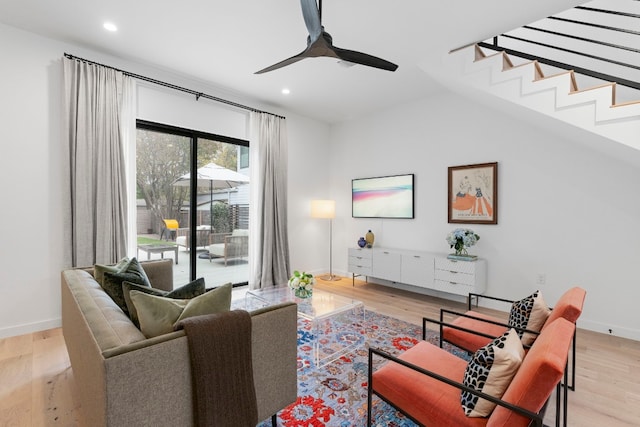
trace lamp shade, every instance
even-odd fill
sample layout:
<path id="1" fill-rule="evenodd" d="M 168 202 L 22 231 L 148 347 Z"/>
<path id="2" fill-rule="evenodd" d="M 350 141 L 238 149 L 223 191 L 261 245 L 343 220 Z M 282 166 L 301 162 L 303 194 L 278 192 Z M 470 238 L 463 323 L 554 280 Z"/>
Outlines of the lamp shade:
<path id="1" fill-rule="evenodd" d="M 324 218 L 331 219 L 335 218 L 335 200 L 311 200 L 311 218 Z"/>

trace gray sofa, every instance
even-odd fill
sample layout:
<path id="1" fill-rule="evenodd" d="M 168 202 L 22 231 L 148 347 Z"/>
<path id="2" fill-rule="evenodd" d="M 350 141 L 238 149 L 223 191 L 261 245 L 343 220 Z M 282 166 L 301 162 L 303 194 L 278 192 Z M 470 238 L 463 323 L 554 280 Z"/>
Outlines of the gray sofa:
<path id="1" fill-rule="evenodd" d="M 89 426 L 193 426 L 192 384 L 189 349 L 185 332 L 179 331 L 149 339 L 145 338 L 127 316 L 102 289 L 92 276 L 92 269 L 72 269 L 61 272 L 63 333 L 80 399 L 84 418 Z M 257 399 L 259 420 L 267 419 L 297 399 L 296 365 L 297 313 L 295 304 L 287 303 L 252 312 L 252 347 L 254 383 Z M 172 290 L 172 259 L 141 262 L 153 287 L 165 290 Z"/>

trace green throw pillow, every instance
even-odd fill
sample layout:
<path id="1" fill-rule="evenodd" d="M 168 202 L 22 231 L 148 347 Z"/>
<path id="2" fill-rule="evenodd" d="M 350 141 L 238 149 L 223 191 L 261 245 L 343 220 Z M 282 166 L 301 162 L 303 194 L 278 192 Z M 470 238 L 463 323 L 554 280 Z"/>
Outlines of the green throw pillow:
<path id="1" fill-rule="evenodd" d="M 229 283 L 191 299 L 173 299 L 149 294 L 132 289 L 129 294 L 133 304 L 136 309 L 142 333 L 148 338 L 154 337 L 174 331 L 175 324 L 180 320 L 195 316 L 230 311 L 232 285 Z"/>
<path id="2" fill-rule="evenodd" d="M 133 290 L 139 291 L 147 294 L 169 298 L 178 299 L 190 299 L 205 293 L 206 289 L 204 278 L 200 278 L 171 291 L 166 291 L 129 282 L 126 281 L 122 283 L 122 288 L 125 301 L 129 316 L 135 325 L 140 328 L 137 311 L 130 297 L 130 291 Z"/>
<path id="3" fill-rule="evenodd" d="M 147 287 L 150 287 L 150 283 L 148 278 L 142 267 L 136 258 L 132 258 L 126 268 L 121 272 L 105 272 L 102 286 L 105 291 L 122 310 L 127 314 L 129 314 L 125 299 L 124 297 L 122 284 L 126 281 Z"/>
<path id="4" fill-rule="evenodd" d="M 102 286 L 104 278 L 104 272 L 110 272 L 115 273 L 122 272 L 128 265 L 130 261 L 128 257 L 125 257 L 117 263 L 113 265 L 109 265 L 97 264 L 94 265 L 94 277 L 97 282 Z"/>

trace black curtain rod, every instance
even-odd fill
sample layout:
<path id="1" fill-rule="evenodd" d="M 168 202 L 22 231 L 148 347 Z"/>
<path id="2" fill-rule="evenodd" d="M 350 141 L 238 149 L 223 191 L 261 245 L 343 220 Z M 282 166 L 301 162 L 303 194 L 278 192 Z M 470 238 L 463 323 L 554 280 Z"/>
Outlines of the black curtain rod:
<path id="1" fill-rule="evenodd" d="M 204 98 L 245 110 L 261 113 L 265 113 L 283 119 L 287 119 L 285 117 L 265 111 L 246 106 L 238 103 L 204 93 L 165 82 L 145 76 L 133 73 L 109 66 L 93 61 L 82 58 L 67 53 L 63 53 L 66 58 L 85 62 L 89 64 L 101 66 L 110 69 L 120 72 L 130 77 L 140 80 L 187 93 L 195 96 L 197 100 Z"/>

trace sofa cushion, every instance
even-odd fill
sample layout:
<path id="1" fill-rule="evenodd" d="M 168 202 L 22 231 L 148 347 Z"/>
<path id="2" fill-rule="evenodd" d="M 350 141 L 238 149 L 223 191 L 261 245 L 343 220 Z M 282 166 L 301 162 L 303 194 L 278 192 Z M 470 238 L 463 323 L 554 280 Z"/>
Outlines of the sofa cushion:
<path id="1" fill-rule="evenodd" d="M 115 273 L 122 272 L 128 265 L 130 261 L 129 257 L 125 257 L 118 262 L 117 264 L 111 265 L 95 264 L 93 273 L 94 277 L 98 283 L 102 286 L 104 278 L 104 272 L 110 272 Z"/>
<path id="2" fill-rule="evenodd" d="M 132 258 L 126 268 L 121 272 L 105 272 L 102 286 L 105 291 L 114 301 L 127 315 L 129 314 L 124 297 L 122 285 L 125 281 L 148 287 L 151 286 L 148 278 L 142 267 L 136 258 Z"/>
<path id="3" fill-rule="evenodd" d="M 142 333 L 148 338 L 172 332 L 176 323 L 183 319 L 194 316 L 217 313 L 230 310 L 232 285 L 229 283 L 220 287 L 211 290 L 201 295 L 191 299 L 176 299 L 153 295 L 134 290 L 128 292 L 131 300 L 136 309 Z"/>
<path id="4" fill-rule="evenodd" d="M 126 281 L 122 283 L 123 296 L 128 310 L 129 316 L 133 322 L 138 327 L 140 327 L 136 308 L 130 297 L 130 291 L 135 290 L 152 295 L 175 299 L 190 299 L 205 293 L 206 287 L 204 278 L 199 278 L 195 280 L 171 291 L 166 291 Z"/>
<path id="5" fill-rule="evenodd" d="M 510 312 L 508 325 L 518 328 L 527 329 L 531 331 L 540 332 L 546 321 L 551 311 L 542 297 L 542 292 L 538 290 L 529 296 L 513 303 Z M 517 331 L 522 340 L 524 346 L 530 346 L 538 335 L 527 332 Z"/>
<path id="6" fill-rule="evenodd" d="M 490 395 L 497 398 L 501 398 L 521 364 L 525 353 L 520 339 L 515 329 L 511 329 L 485 346 L 478 349 L 468 364 L 464 375 L 463 384 L 476 390 Z M 466 415 L 470 417 L 484 417 L 490 415 L 496 405 L 469 392 L 461 391 L 461 403 Z"/>

